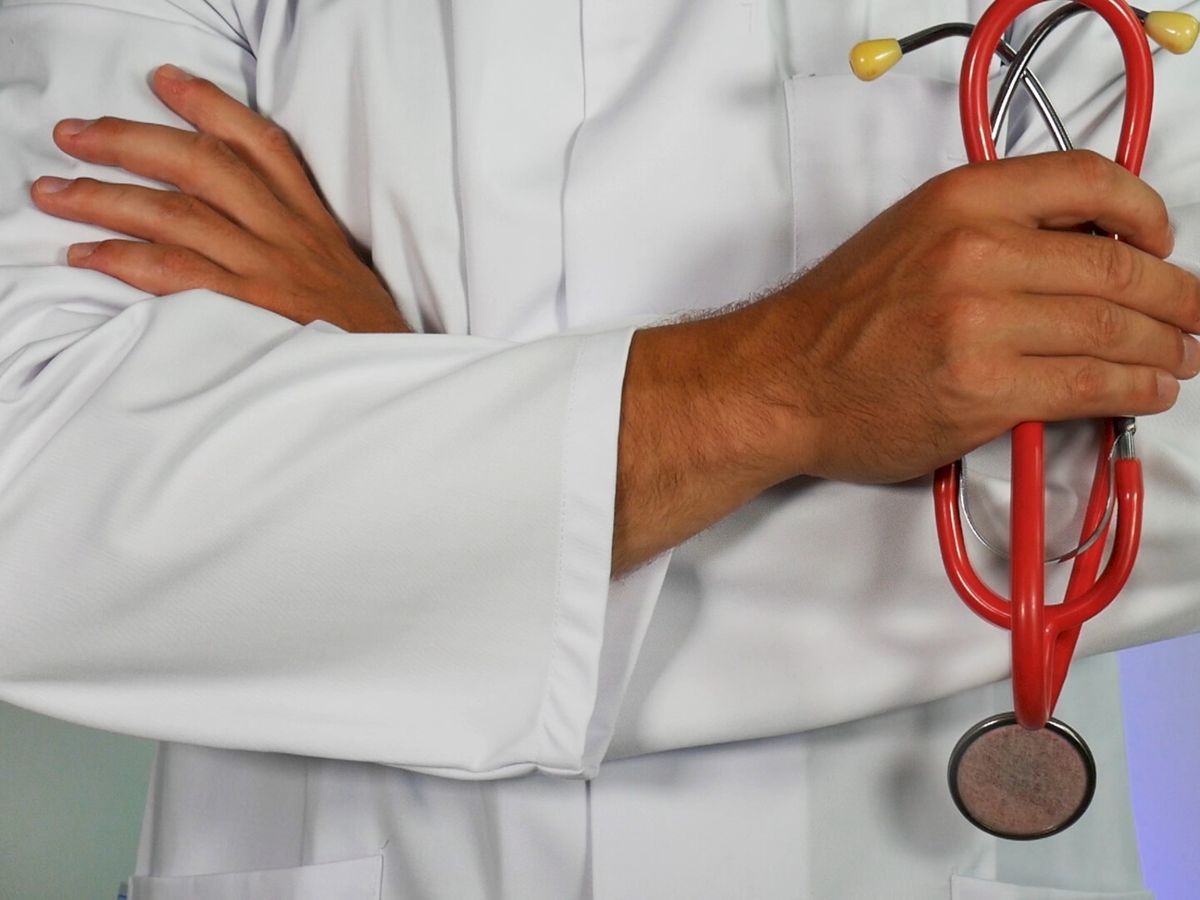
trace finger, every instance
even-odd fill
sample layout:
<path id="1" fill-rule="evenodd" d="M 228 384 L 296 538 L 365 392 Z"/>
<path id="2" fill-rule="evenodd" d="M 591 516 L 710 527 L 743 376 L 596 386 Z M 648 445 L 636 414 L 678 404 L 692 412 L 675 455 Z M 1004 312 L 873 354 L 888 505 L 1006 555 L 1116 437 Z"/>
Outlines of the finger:
<path id="1" fill-rule="evenodd" d="M 161 296 L 192 289 L 208 289 L 236 298 L 243 292 L 241 278 L 187 248 L 115 239 L 95 243 L 74 245 L 68 249 L 68 263 L 74 267 L 101 271 L 148 293 Z"/>
<path id="2" fill-rule="evenodd" d="M 1083 418 L 1150 415 L 1168 410 L 1179 396 L 1179 382 L 1164 370 L 1146 366 L 1130 366 L 1093 359 L 1069 358 L 1030 358 L 1022 361 L 1015 381 L 1011 407 L 1018 421 L 1061 421 Z"/>
<path id="3" fill-rule="evenodd" d="M 1161 258 L 1169 257 L 1174 244 L 1166 207 L 1160 195 L 1140 179 L 1116 163 L 1092 151 L 1081 151 L 1053 152 L 1009 159 L 959 170 L 965 174 L 975 170 L 983 200 L 994 208 L 1009 210 L 1016 220 L 1030 227 L 1064 228 L 1091 222 L 1110 234 L 1116 234 L 1129 244 Z"/>
<path id="4" fill-rule="evenodd" d="M 261 241 L 238 227 L 201 200 L 181 192 L 160 190 L 129 184 L 113 184 L 88 178 L 79 178 L 53 193 L 42 188 L 51 180 L 40 179 L 34 183 L 33 199 L 41 210 L 61 218 L 94 224 L 119 232 L 161 244 L 182 246 L 210 259 L 229 271 L 248 275 L 262 267 L 266 249 Z"/>
<path id="5" fill-rule="evenodd" d="M 1176 328 L 1119 305 L 1092 297 L 1023 296 L 1010 301 L 1003 324 L 996 323 L 997 338 L 1019 348 L 1023 356 L 1087 357 L 1108 362 L 1152 367 L 1168 371 L 1177 378 L 1188 379 L 1200 374 L 1200 342 Z"/>
<path id="6" fill-rule="evenodd" d="M 156 69 L 152 82 L 155 92 L 169 108 L 197 128 L 222 140 L 254 169 L 274 194 L 289 208 L 317 222 L 332 222 L 332 218 L 317 194 L 312 179 L 286 131 L 226 93 L 210 81 L 195 77 L 171 64 Z"/>
<path id="7" fill-rule="evenodd" d="M 1183 269 L 1115 239 L 1068 232 L 1027 232 L 1018 235 L 1015 231 L 998 249 L 988 269 L 998 278 L 1004 266 L 1021 273 L 1015 281 L 1019 289 L 1029 293 L 1055 295 L 1089 295 L 1108 300 L 1190 333 L 1200 332 L 1200 279 Z"/>
<path id="8" fill-rule="evenodd" d="M 183 131 L 172 127 L 102 116 L 73 135 L 67 125 L 71 120 L 58 123 L 54 131 L 54 139 L 61 149 L 75 157 L 102 165 L 116 166 L 133 173 L 176 186 L 182 192 L 199 198 L 250 232 L 269 242 L 277 243 L 290 233 L 289 222 L 294 216 L 234 151 L 212 135 Z"/>

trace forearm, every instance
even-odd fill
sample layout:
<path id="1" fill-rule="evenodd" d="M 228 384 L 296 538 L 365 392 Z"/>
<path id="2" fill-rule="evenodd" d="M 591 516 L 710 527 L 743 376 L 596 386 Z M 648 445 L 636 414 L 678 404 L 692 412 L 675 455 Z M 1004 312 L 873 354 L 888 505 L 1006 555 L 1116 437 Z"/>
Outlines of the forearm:
<path id="1" fill-rule="evenodd" d="M 798 419 L 796 409 L 781 401 L 782 391 L 769 381 L 780 373 L 755 356 L 771 314 L 770 304 L 760 303 L 701 319 L 641 330 L 635 334 L 630 351 L 622 399 L 612 565 L 613 576 L 619 576 L 705 529 L 790 473 L 777 450 L 780 435 Z"/>

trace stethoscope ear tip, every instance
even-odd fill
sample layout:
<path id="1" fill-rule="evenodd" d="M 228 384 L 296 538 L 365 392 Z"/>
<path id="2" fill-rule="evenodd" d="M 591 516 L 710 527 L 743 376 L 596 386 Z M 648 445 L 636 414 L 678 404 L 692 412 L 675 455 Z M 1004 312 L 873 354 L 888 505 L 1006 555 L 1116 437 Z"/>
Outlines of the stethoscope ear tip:
<path id="1" fill-rule="evenodd" d="M 1200 32 L 1200 22 L 1194 17 L 1185 13 L 1169 11 L 1156 11 L 1148 14 L 1144 22 L 1145 31 L 1150 38 L 1165 49 L 1174 54 L 1185 54 L 1193 48 Z"/>
<path id="2" fill-rule="evenodd" d="M 851 50 L 849 60 L 852 71 L 861 81 L 872 81 L 881 76 L 894 66 L 903 55 L 900 43 L 897 39 L 876 39 L 859 42 Z"/>

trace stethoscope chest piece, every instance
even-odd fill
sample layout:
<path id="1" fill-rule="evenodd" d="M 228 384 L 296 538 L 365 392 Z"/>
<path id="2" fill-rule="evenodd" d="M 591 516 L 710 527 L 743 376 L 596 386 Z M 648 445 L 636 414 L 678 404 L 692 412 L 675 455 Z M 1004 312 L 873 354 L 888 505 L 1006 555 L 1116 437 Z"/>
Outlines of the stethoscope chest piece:
<path id="1" fill-rule="evenodd" d="M 1014 713 L 996 714 L 976 724 L 961 738 L 951 754 L 948 772 L 951 796 L 960 811 L 975 826 L 998 837 L 1014 840 L 1033 840 L 1058 834 L 1079 819 L 1089 806 L 1096 788 L 1096 770 L 1093 756 L 1083 739 L 1070 727 L 1053 718 L 1041 729 L 1027 729 L 1019 724 Z"/>

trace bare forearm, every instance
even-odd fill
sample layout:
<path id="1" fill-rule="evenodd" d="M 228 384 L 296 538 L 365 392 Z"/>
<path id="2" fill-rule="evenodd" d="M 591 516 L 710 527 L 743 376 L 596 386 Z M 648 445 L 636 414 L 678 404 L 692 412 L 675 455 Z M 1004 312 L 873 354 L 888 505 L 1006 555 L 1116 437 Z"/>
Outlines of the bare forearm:
<path id="1" fill-rule="evenodd" d="M 774 402 L 760 365 L 750 365 L 770 310 L 758 304 L 704 319 L 639 331 L 633 338 L 624 388 L 620 434 L 612 570 L 614 577 L 626 573 L 718 521 L 787 474 L 771 452 L 792 411 Z"/>

